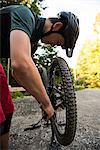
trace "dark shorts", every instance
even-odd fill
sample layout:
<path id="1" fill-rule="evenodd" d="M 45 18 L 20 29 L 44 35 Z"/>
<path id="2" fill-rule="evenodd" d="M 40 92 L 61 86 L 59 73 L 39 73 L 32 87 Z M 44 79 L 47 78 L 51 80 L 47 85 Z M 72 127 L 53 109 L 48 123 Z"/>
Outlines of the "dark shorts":
<path id="1" fill-rule="evenodd" d="M 9 89 L 7 82 L 7 78 L 5 74 L 4 70 L 1 64 L 0 65 L 0 133 L 2 130 L 1 131 L 2 126 L 4 126 L 3 128 L 9 131 L 10 122 L 11 118 L 12 115 L 11 115 L 14 111 L 14 106 L 11 95 Z"/>
<path id="2" fill-rule="evenodd" d="M 10 113 L 5 116 L 6 118 L 6 120 L 2 123 L 0 125 L 0 135 L 3 135 L 9 132 L 11 124 L 11 121 L 13 113 Z"/>

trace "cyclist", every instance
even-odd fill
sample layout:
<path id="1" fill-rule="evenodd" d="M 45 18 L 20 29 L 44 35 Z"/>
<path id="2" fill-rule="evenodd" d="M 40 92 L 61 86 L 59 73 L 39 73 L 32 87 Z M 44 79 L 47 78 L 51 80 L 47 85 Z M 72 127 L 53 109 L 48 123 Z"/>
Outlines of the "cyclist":
<path id="1" fill-rule="evenodd" d="M 11 59 L 12 74 L 16 81 L 35 97 L 40 104 L 41 104 L 42 108 L 47 115 L 49 119 L 53 116 L 54 112 L 52 105 L 44 87 L 39 73 L 37 68 L 31 57 L 33 53 L 35 53 L 39 39 L 40 41 L 46 44 L 50 44 L 53 46 L 55 45 L 60 46 L 64 49 L 66 49 L 66 52 L 69 57 L 71 57 L 79 32 L 79 21 L 78 19 L 73 13 L 69 12 L 60 12 L 56 18 L 43 18 L 39 16 L 38 16 L 31 10 L 26 6 L 20 5 L 11 5 L 1 9 L 0 13 L 1 25 L 0 37 L 1 41 L 0 43 L 1 53 L 1 58 L 6 58 L 10 57 Z M 4 135 L 3 141 L 6 136 L 5 131 L 3 131 L 2 134 L 1 139 Z M 1 123 L 3 122 L 5 125 L 5 121 L 2 121 Z M 6 146 L 1 143 L 1 144 L 2 146 Z M 2 107 L 2 101 L 0 101 Z M 0 93 L 1 95 L 4 93 Z M 10 119 L 11 121 L 11 116 Z"/>

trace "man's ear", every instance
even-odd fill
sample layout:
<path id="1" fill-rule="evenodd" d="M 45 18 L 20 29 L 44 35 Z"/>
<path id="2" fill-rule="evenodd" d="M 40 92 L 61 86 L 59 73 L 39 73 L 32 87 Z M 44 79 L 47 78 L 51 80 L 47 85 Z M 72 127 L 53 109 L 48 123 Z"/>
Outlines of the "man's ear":
<path id="1" fill-rule="evenodd" d="M 57 31 L 63 27 L 63 23 L 61 22 L 56 22 L 53 26 L 53 31 Z"/>

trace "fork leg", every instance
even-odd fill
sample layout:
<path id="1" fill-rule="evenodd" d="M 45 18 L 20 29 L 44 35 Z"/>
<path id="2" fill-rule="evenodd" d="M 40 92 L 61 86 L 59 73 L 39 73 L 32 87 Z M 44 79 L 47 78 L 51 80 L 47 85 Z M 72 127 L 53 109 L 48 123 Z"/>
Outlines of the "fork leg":
<path id="1" fill-rule="evenodd" d="M 52 128 L 52 132 L 51 141 L 51 145 L 54 143 L 55 139 L 55 135 L 53 130 Z"/>

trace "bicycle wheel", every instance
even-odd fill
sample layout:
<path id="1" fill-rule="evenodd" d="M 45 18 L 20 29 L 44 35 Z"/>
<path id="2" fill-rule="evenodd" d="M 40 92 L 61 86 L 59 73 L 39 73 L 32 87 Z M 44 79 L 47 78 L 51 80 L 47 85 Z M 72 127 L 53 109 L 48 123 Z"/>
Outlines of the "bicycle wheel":
<path id="1" fill-rule="evenodd" d="M 66 62 L 63 58 L 59 57 L 58 57 L 54 59 L 50 67 L 49 78 L 49 87 L 48 92 L 53 106 L 55 110 L 55 117 L 54 115 L 51 119 L 51 126 L 52 130 L 54 133 L 57 139 L 57 140 L 61 145 L 66 146 L 70 144 L 73 140 L 75 136 L 77 121 L 77 113 L 76 98 L 73 84 L 72 79 L 71 73 L 69 68 Z"/>

